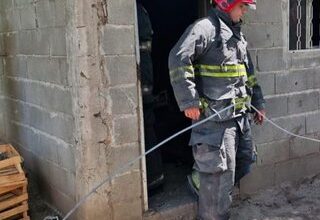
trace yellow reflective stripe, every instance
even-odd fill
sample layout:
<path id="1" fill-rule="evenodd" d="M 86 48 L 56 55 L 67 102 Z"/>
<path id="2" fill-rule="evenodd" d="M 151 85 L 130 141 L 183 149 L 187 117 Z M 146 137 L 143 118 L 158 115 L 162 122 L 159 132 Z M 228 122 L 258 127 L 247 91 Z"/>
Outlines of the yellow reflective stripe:
<path id="1" fill-rule="evenodd" d="M 225 72 L 229 72 L 230 71 L 234 72 L 235 70 L 237 71 L 241 70 L 240 71 L 246 70 L 246 68 L 244 64 L 234 65 L 209 65 L 200 64 L 193 66 L 196 68 L 200 68 L 212 70 L 217 70 Z"/>
<path id="2" fill-rule="evenodd" d="M 200 73 L 195 73 L 195 75 L 197 75 L 209 77 L 223 78 L 232 77 L 246 76 L 247 73 L 245 72 L 238 72 L 234 73 L 222 72 L 217 73 L 203 72 L 198 72 Z"/>
<path id="3" fill-rule="evenodd" d="M 247 74 L 246 70 L 245 65 L 242 64 L 238 65 L 226 65 L 222 66 L 212 65 L 205 65 L 199 64 L 201 65 L 195 65 L 195 67 L 196 75 L 210 77 L 224 78 L 225 77 L 235 77 L 246 76 Z"/>
<path id="4" fill-rule="evenodd" d="M 182 79 L 189 78 L 194 78 L 194 70 L 193 66 L 183 66 L 185 67 L 180 67 L 170 71 L 170 78 L 171 82 L 174 82 Z"/>

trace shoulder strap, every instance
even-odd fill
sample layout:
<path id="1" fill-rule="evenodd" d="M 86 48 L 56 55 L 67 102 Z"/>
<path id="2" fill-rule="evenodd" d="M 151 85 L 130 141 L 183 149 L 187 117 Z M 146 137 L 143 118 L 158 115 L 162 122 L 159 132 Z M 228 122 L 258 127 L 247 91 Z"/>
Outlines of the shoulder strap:
<path id="1" fill-rule="evenodd" d="M 213 18 L 212 20 L 215 27 L 216 33 L 215 38 L 218 39 L 216 38 L 220 37 L 221 27 L 220 20 L 218 16 L 217 17 L 216 13 L 212 13 L 211 16 Z"/>

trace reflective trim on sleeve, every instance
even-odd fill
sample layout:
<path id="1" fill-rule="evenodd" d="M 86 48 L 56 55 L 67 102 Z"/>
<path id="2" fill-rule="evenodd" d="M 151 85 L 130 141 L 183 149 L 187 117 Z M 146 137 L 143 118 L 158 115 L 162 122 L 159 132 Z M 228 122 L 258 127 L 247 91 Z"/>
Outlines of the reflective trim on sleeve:
<path id="1" fill-rule="evenodd" d="M 256 84 L 257 86 L 257 79 L 255 75 L 252 75 L 248 77 L 248 81 L 246 82 L 247 86 L 251 88 L 255 86 Z"/>
<path id="2" fill-rule="evenodd" d="M 175 82 L 181 80 L 181 79 L 194 78 L 194 70 L 193 66 L 186 66 L 184 67 L 180 67 L 170 71 L 170 78 L 171 82 Z"/>

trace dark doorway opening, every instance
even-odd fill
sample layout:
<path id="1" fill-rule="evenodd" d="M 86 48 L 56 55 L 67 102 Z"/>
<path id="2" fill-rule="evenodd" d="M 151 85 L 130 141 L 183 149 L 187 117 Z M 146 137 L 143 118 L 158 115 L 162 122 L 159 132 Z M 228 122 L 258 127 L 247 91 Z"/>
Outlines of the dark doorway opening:
<path id="1" fill-rule="evenodd" d="M 209 0 L 201 0 L 197 1 L 193 0 L 136 0 L 141 3 L 148 13 L 151 21 L 153 31 L 152 44 L 152 53 L 151 51 L 153 70 L 153 94 L 155 98 L 154 107 L 154 114 L 155 116 L 154 125 L 157 142 L 161 141 L 175 133 L 190 125 L 191 123 L 178 108 L 169 79 L 168 60 L 168 56 L 171 49 L 178 40 L 186 28 L 197 19 L 205 15 Z M 193 161 L 191 147 L 187 146 L 191 132 L 187 132 L 164 145 L 159 149 L 162 159 L 162 168 L 164 175 L 164 184 L 156 189 L 149 192 L 149 208 L 158 210 L 176 206 L 184 202 L 188 202 L 195 199 L 187 188 L 186 176 L 191 173 Z M 147 171 L 153 173 L 150 169 L 150 163 L 147 157 Z"/>
<path id="2" fill-rule="evenodd" d="M 314 0 L 313 3 L 313 39 L 312 37 L 314 47 L 315 47 L 319 48 L 320 44 L 320 29 L 319 31 L 320 25 L 320 1 L 316 0 Z"/>

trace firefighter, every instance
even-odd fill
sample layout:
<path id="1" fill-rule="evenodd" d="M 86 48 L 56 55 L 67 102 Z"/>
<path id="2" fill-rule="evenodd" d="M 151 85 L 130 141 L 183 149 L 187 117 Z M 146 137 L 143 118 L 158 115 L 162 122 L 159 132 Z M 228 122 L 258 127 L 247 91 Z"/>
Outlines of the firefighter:
<path id="1" fill-rule="evenodd" d="M 198 219 L 205 220 L 222 220 L 229 219 L 229 211 L 232 200 L 231 194 L 234 184 L 249 171 L 250 165 L 254 160 L 254 153 L 252 141 L 250 122 L 250 104 L 260 110 L 261 114 L 254 113 L 253 118 L 256 124 L 262 124 L 265 112 L 265 101 L 260 87 L 254 75 L 254 68 L 247 47 L 247 42 L 241 30 L 241 19 L 250 7 L 254 9 L 256 5 L 254 0 L 214 0 L 215 6 L 209 11 L 209 15 L 189 26 L 171 51 L 169 57 L 170 79 L 179 108 L 189 118 L 196 122 L 212 115 L 231 105 L 232 108 L 219 114 L 200 126 L 193 128 L 189 143 L 192 147 L 195 162 L 193 167 L 199 174 L 200 184 L 198 206 Z"/>
<path id="2" fill-rule="evenodd" d="M 153 68 L 151 55 L 152 45 L 152 38 L 153 32 L 151 22 L 148 13 L 142 4 L 140 0 L 137 0 L 137 11 L 139 36 L 140 52 L 140 66 L 141 83 L 143 99 L 144 125 L 145 141 L 146 151 L 153 147 L 157 143 L 156 138 L 154 127 L 155 120 L 154 111 L 153 79 Z M 162 166 L 162 161 L 161 152 L 158 150 L 149 154 L 146 159 L 147 167 L 147 173 L 148 191 L 153 190 L 157 188 L 163 184 L 164 180 L 164 176 Z"/>

